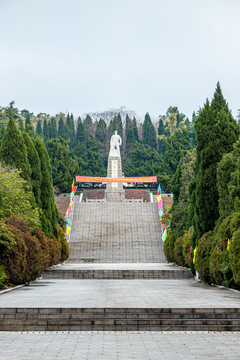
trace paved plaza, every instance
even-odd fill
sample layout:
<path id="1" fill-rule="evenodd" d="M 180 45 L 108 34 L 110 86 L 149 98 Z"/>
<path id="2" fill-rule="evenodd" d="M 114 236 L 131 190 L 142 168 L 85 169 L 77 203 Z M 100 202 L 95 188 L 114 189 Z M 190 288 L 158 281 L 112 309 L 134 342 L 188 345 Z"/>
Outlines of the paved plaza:
<path id="1" fill-rule="evenodd" d="M 226 360 L 240 360 L 240 333 L 234 332 L 143 332 L 34 332 L 0 332 L 0 360 L 51 360 L 55 359 L 62 360 L 130 360 L 134 359 L 141 360 L 201 360 L 205 359 Z"/>
<path id="2" fill-rule="evenodd" d="M 202 284 L 193 279 L 173 280 L 87 280 L 46 280 L 42 279 L 35 282 L 28 286 L 23 287 L 0 296 L 0 307 L 21 307 L 26 308 L 37 307 L 90 308 L 187 308 L 191 307 L 196 308 L 240 308 L 240 294 L 230 290 Z"/>
<path id="3" fill-rule="evenodd" d="M 70 246 L 70 259 L 64 264 L 57 265 L 46 272 L 44 277 L 26 286 L 0 294 L 0 325 L 3 324 L 0 333 L 0 360 L 51 360 L 56 359 L 69 360 L 164 360 L 200 360 L 205 359 L 228 360 L 240 360 L 240 334 L 239 329 L 240 293 L 229 289 L 205 285 L 195 280 L 187 270 L 167 263 L 164 257 L 160 226 L 156 204 L 82 204 L 76 203 Z M 223 331 L 199 331 L 217 329 Z"/>

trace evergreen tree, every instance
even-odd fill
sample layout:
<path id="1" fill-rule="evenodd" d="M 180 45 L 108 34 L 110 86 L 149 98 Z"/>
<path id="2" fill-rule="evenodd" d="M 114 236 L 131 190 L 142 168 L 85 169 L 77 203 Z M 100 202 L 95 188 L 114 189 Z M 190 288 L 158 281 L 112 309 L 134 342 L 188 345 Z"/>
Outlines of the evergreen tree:
<path id="1" fill-rule="evenodd" d="M 48 123 L 46 119 L 44 119 L 43 130 L 43 136 L 45 143 L 49 138 L 49 127 Z"/>
<path id="2" fill-rule="evenodd" d="M 153 168 L 154 168 L 154 164 L 158 164 L 161 162 L 160 157 L 156 150 L 147 145 L 136 142 L 130 152 L 130 161 L 123 165 L 124 174 L 127 176 L 148 176 L 153 174 L 154 173 Z"/>
<path id="3" fill-rule="evenodd" d="M 157 145 L 156 140 L 156 132 L 151 120 L 151 119 L 148 113 L 145 116 L 144 122 L 143 125 L 143 143 L 148 145 L 156 149 Z"/>
<path id="4" fill-rule="evenodd" d="M 25 122 L 25 131 L 28 132 L 29 126 L 31 129 L 32 126 L 30 118 L 30 115 L 28 111 L 27 114 Z"/>
<path id="5" fill-rule="evenodd" d="M 126 143 L 126 150 L 127 154 L 129 153 L 136 141 L 135 134 L 134 135 L 134 130 L 132 122 L 128 115 L 126 117 L 125 133 Z"/>
<path id="6" fill-rule="evenodd" d="M 83 122 L 83 123 L 85 130 L 86 134 L 86 138 L 87 142 L 90 137 L 90 135 L 94 135 L 93 127 L 93 123 L 91 117 L 88 115 L 87 115 Z"/>
<path id="7" fill-rule="evenodd" d="M 34 144 L 32 140 L 29 135 L 25 132 L 22 133 L 22 134 L 24 142 L 26 147 L 28 160 L 29 162 L 31 171 L 30 176 L 30 180 L 32 189 L 35 199 L 36 204 L 40 207 L 41 207 L 41 199 L 40 201 L 41 191 L 40 189 L 42 177 L 41 170 L 41 166 L 39 157 Z"/>
<path id="8" fill-rule="evenodd" d="M 64 139 L 66 140 L 70 140 L 70 148 L 74 148 L 73 147 L 75 143 L 75 133 L 73 117 L 72 115 L 67 114 L 67 117 L 66 122 L 64 126 Z"/>
<path id="9" fill-rule="evenodd" d="M 58 124 L 58 136 L 62 137 L 63 139 L 64 137 L 64 121 L 62 117 L 61 116 Z"/>
<path id="10" fill-rule="evenodd" d="M 236 141 L 239 134 L 239 127 L 229 111 L 228 106 L 223 97 L 219 82 L 210 106 L 208 100 L 195 121 L 195 126 L 197 145 L 197 153 L 196 170 L 193 193 L 195 198 L 191 199 L 192 203 L 192 220 L 194 227 L 194 241 L 198 240 L 203 234 L 213 229 L 219 216 L 219 211 L 218 204 L 219 198 L 217 188 L 217 165 L 224 154 L 232 151 L 233 145 Z"/>
<path id="11" fill-rule="evenodd" d="M 103 149 L 106 150 L 107 132 L 107 127 L 105 121 L 102 119 L 100 119 L 97 124 L 96 129 L 95 136 L 97 140 L 101 142 L 102 146 Z"/>
<path id="12" fill-rule="evenodd" d="M 106 176 L 106 170 L 104 167 L 102 159 L 100 155 L 99 151 L 101 147 L 101 143 L 98 141 L 92 136 L 90 136 L 88 143 L 87 149 L 88 165 L 88 169 L 89 175 L 96 176 Z"/>
<path id="13" fill-rule="evenodd" d="M 21 134 L 17 128 L 15 122 L 12 117 L 11 109 L 9 109 L 9 122 L 1 143 L 0 153 L 0 157 L 1 161 L 8 165 L 15 167 L 21 171 L 21 176 L 30 184 L 30 167 L 29 162 L 27 156 L 27 150 Z"/>
<path id="14" fill-rule="evenodd" d="M 25 131 L 32 137 L 34 136 L 34 132 L 32 122 L 31 124 L 30 115 L 28 111 L 25 123 Z"/>
<path id="15" fill-rule="evenodd" d="M 23 119 L 20 117 L 19 116 L 18 123 L 18 128 L 21 132 L 22 131 L 24 130 Z"/>
<path id="16" fill-rule="evenodd" d="M 54 117 L 52 117 L 49 122 L 49 139 L 55 138 L 57 137 L 57 133 L 56 118 Z"/>
<path id="17" fill-rule="evenodd" d="M 3 124 L 0 124 L 0 144 L 1 146 L 1 142 L 4 136 L 5 130 Z"/>
<path id="18" fill-rule="evenodd" d="M 47 148 L 48 152 L 51 162 L 52 168 L 53 184 L 59 188 L 63 192 L 70 192 L 71 188 L 72 180 L 76 174 L 78 167 L 77 162 L 70 157 L 69 152 L 69 145 L 68 147 L 69 142 L 59 137 L 60 138 L 49 140 L 47 143 Z"/>
<path id="19" fill-rule="evenodd" d="M 164 124 L 162 119 L 161 117 L 159 121 L 158 132 L 158 150 L 159 154 L 163 154 L 165 153 L 167 148 L 166 143 L 163 137 L 165 130 Z"/>
<path id="20" fill-rule="evenodd" d="M 123 128 L 122 119 L 120 113 L 119 113 L 116 118 L 116 129 L 118 133 L 118 136 L 119 134 L 122 138 L 123 134 Z"/>
<path id="21" fill-rule="evenodd" d="M 86 133 L 85 128 L 82 122 L 81 121 L 78 123 L 76 137 L 76 142 L 77 144 L 80 143 L 86 144 Z"/>
<path id="22" fill-rule="evenodd" d="M 42 177 L 40 189 L 41 189 L 41 205 L 42 203 L 41 221 L 42 229 L 48 237 L 52 232 L 56 237 L 58 233 L 57 228 L 57 214 L 58 214 L 54 198 L 53 187 L 52 175 L 52 171 L 48 154 L 45 145 L 40 137 L 36 138 L 35 146 L 40 160 L 41 166 L 41 171 Z"/>
<path id="23" fill-rule="evenodd" d="M 172 188 L 174 203 L 173 201 L 172 212 L 171 227 L 172 235 L 176 238 L 183 235 L 185 229 L 186 231 L 188 216 L 189 194 L 188 189 L 189 185 L 192 180 L 194 176 L 194 164 L 196 160 L 196 155 L 195 150 L 192 152 L 188 151 L 184 158 L 181 159 L 172 181 Z"/>
<path id="24" fill-rule="evenodd" d="M 39 135 L 41 138 L 43 134 L 42 129 L 42 124 L 41 120 L 38 120 L 36 130 L 36 135 Z"/>
<path id="25" fill-rule="evenodd" d="M 117 125 L 116 120 L 117 122 L 116 115 L 112 120 L 111 118 L 108 128 L 108 139 L 110 140 L 112 135 L 114 134 L 115 130 L 117 130 Z"/>
<path id="26" fill-rule="evenodd" d="M 158 131 L 158 135 L 163 135 L 164 133 L 164 124 L 162 118 L 159 119 Z"/>
<path id="27" fill-rule="evenodd" d="M 224 155 L 221 160 L 218 164 L 217 169 L 217 186 L 219 198 L 219 216 L 218 223 L 222 222 L 224 218 L 230 215 L 234 209 L 235 198 L 237 197 L 240 198 L 240 139 L 233 146 L 233 151 Z"/>
<path id="28" fill-rule="evenodd" d="M 78 162 L 78 166 L 79 174 L 84 175 L 88 175 L 88 164 L 87 149 L 85 144 L 81 142 L 78 142 L 74 148 L 72 152 L 72 154 L 74 158 Z M 92 175 L 94 174 L 89 174 Z"/>
<path id="29" fill-rule="evenodd" d="M 134 134 L 134 138 L 135 136 L 136 141 L 139 141 L 139 137 L 138 132 L 137 123 L 135 117 L 134 118 L 132 121 L 132 123 Z"/>
<path id="30" fill-rule="evenodd" d="M 75 126 L 73 114 L 71 114 L 70 119 L 70 127 L 71 131 L 70 136 L 70 148 L 73 148 L 75 144 L 76 141 Z"/>

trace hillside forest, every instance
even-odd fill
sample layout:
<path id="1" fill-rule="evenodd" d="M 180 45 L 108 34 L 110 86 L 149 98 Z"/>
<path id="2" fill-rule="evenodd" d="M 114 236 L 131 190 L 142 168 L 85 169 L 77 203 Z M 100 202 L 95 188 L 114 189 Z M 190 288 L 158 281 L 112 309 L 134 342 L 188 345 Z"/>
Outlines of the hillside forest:
<path id="1" fill-rule="evenodd" d="M 202 281 L 240 288 L 240 231 L 239 174 L 240 128 L 238 122 L 232 115 L 218 82 L 211 101 L 207 100 L 203 107 L 189 119 L 175 106 L 171 106 L 154 123 L 148 112 L 141 121 L 131 113 L 114 112 L 112 116 L 90 115 L 75 118 L 72 114 L 59 113 L 54 116 L 44 113 L 34 114 L 27 110 L 20 110 L 14 106 L 13 102 L 7 107 L 0 107 L 0 265 L 0 284 L 16 284 L 30 281 L 38 276 L 45 267 L 63 260 L 68 256 L 68 248 L 64 235 L 64 222 L 56 207 L 53 188 L 57 188 L 64 193 L 69 193 L 75 175 L 106 176 L 110 138 L 116 129 L 123 140 L 121 151 L 124 176 L 135 176 L 156 175 L 163 191 L 174 195 L 173 209 L 167 209 L 166 222 L 168 226 L 168 235 L 164 245 L 167 260 L 191 268 L 193 273 L 198 272 Z"/>

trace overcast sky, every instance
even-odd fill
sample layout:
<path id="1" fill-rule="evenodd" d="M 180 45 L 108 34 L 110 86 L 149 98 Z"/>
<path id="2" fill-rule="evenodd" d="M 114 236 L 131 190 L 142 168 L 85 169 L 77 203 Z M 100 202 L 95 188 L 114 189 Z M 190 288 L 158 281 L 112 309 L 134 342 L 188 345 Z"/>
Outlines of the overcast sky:
<path id="1" fill-rule="evenodd" d="M 179 110 L 189 116 L 203 104 L 208 96 L 211 100 L 218 80 L 220 82 L 223 93 L 235 117 L 240 105 L 239 87 L 240 83 L 240 0 L 0 0 L 0 105 L 5 106 L 13 99 L 19 109 L 28 109 L 36 114 L 42 111 L 53 115 L 59 112 L 72 112 L 76 116 L 87 112 L 102 111 L 123 106 L 136 111 L 140 116 L 148 112 L 155 117 L 166 112 L 169 106 L 178 106 Z"/>

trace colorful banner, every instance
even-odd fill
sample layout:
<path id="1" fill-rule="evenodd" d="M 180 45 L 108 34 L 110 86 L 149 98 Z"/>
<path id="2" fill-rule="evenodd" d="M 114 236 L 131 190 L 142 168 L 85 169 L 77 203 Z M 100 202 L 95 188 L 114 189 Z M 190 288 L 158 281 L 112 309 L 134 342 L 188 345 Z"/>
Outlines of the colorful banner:
<path id="1" fill-rule="evenodd" d="M 157 182 L 157 178 L 156 176 L 146 177 L 118 177 L 114 178 L 100 177 L 77 176 L 76 177 L 76 182 L 82 182 L 99 183 L 103 182 L 106 183 L 110 183 L 114 182 L 121 183 L 155 183 Z"/>
<path id="2" fill-rule="evenodd" d="M 70 215 L 72 205 L 74 200 L 74 196 L 78 186 L 74 186 L 74 180 L 73 180 L 71 192 L 70 197 L 70 201 L 69 206 L 64 217 L 66 224 L 67 222 L 66 228 L 66 232 L 67 236 L 68 236 L 71 230 L 71 226 L 72 226 L 69 222 L 68 216 Z"/>
<path id="3" fill-rule="evenodd" d="M 165 221 L 163 219 L 163 210 L 164 212 L 163 206 L 163 202 L 161 194 L 161 188 L 160 184 L 158 185 L 157 198 L 159 214 L 159 219 L 161 223 L 163 233 L 162 236 L 162 241 L 165 241 L 167 237 L 167 230 Z"/>

